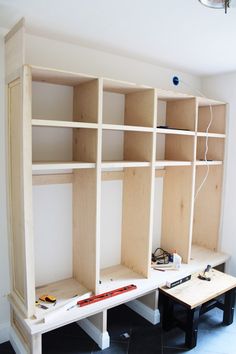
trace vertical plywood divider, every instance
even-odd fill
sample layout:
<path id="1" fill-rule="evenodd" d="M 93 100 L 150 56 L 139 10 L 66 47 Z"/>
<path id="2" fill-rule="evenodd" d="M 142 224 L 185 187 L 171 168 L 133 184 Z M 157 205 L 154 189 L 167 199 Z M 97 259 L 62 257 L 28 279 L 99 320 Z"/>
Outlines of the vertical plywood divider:
<path id="1" fill-rule="evenodd" d="M 31 144 L 31 75 L 29 67 L 24 67 L 22 76 L 8 85 L 8 95 L 9 99 L 8 104 L 9 142 L 9 177 L 10 183 L 9 187 L 10 201 L 9 205 L 10 213 L 10 231 L 11 235 L 10 242 L 12 270 L 12 288 L 15 301 L 21 300 L 20 308 L 28 318 L 34 314 L 35 292 L 34 273 L 33 240 L 32 211 L 32 157 L 31 153 L 32 149 Z"/>
<path id="2" fill-rule="evenodd" d="M 167 101 L 166 114 L 166 123 L 169 127 L 173 128 L 182 129 L 187 129 L 194 132 L 196 128 L 196 99 L 190 99 L 171 101 Z M 174 160 L 193 161 L 194 155 L 194 138 L 191 136 L 171 135 L 167 135 L 165 142 L 165 159 L 170 160 Z"/>
<path id="3" fill-rule="evenodd" d="M 99 278 L 98 260 L 99 256 L 98 248 L 99 238 L 99 210 L 101 170 L 101 134 L 100 123 L 98 129 L 75 129 L 73 139 L 73 158 L 77 161 L 81 161 L 96 162 L 96 168 L 92 169 L 78 170 L 74 172 L 73 181 L 73 274 L 76 279 L 85 286 L 96 293 L 98 288 Z M 79 121 L 99 123 L 101 119 L 101 105 L 102 100 L 101 91 L 102 89 L 100 80 L 93 80 L 74 87 L 74 121 Z"/>
<path id="4" fill-rule="evenodd" d="M 125 101 L 125 118 L 124 120 L 126 125 L 133 125 L 140 126 L 153 127 L 153 95 L 154 89 L 144 91 L 126 94 Z"/>
<path id="5" fill-rule="evenodd" d="M 152 158 L 152 140 L 153 136 L 152 133 L 140 132 L 126 132 L 128 131 L 124 132 L 124 160 L 133 161 L 148 161 L 150 162 Z"/>
<path id="6" fill-rule="evenodd" d="M 139 151 L 140 146 L 144 154 L 141 160 L 151 161 L 151 167 L 147 168 L 124 169 L 123 192 L 123 205 L 122 228 L 122 246 L 121 255 L 122 263 L 145 277 L 149 277 L 151 256 L 151 243 L 153 216 L 154 185 L 155 171 L 154 165 L 155 159 L 155 145 L 156 139 L 154 131 L 153 133 L 138 133 L 131 136 L 126 135 L 125 138 L 124 154 L 126 159 L 136 160 L 140 158 Z M 157 116 L 157 98 L 155 89 L 145 92 L 145 102 L 144 106 L 137 105 L 143 116 L 141 125 L 149 126 L 155 128 Z M 149 103 L 146 113 L 146 121 L 145 118 L 145 111 L 147 100 Z M 132 102 L 136 110 L 136 99 Z M 129 109 L 131 110 L 131 100 Z"/>
<path id="7" fill-rule="evenodd" d="M 176 128 L 179 129 L 189 129 L 190 131 L 194 131 L 196 126 L 195 127 L 196 119 L 195 111 L 196 99 L 194 98 L 190 99 L 185 99 L 170 101 L 167 102 L 166 113 L 166 124 L 170 127 Z"/>
<path id="8" fill-rule="evenodd" d="M 74 87 L 73 112 L 73 120 L 76 121 L 81 122 L 98 123 L 98 112 L 99 108 L 98 99 L 98 88 L 99 84 L 97 79 L 80 84 Z M 97 129 L 73 129 L 73 158 L 75 161 L 88 162 L 97 162 Z"/>
<path id="9" fill-rule="evenodd" d="M 197 103 L 196 98 L 167 102 L 167 125 L 179 129 L 188 129 L 195 133 L 193 136 L 177 135 L 166 136 L 166 143 L 165 158 L 168 160 L 176 160 L 191 161 L 193 165 L 188 167 L 172 167 L 166 168 L 166 172 L 164 180 L 163 195 L 162 230 L 161 247 L 170 252 L 176 251 L 182 256 L 183 262 L 188 263 L 190 258 L 192 235 L 194 200 L 195 180 L 196 143 L 197 119 Z"/>
<path id="10" fill-rule="evenodd" d="M 122 229 L 122 249 L 121 254 L 122 264 L 139 273 L 146 277 L 148 277 L 150 262 L 150 227 L 151 187 L 150 189 L 151 172 L 150 168 L 128 168 L 124 170 L 123 193 L 123 206 Z"/>
<path id="11" fill-rule="evenodd" d="M 84 122 L 97 123 L 98 121 L 98 80 L 96 79 L 78 85 L 74 87 L 74 91 L 73 112 L 73 121 Z"/>
<path id="12" fill-rule="evenodd" d="M 200 191 L 197 196 L 195 203 L 194 213 L 193 234 L 193 243 L 213 250 L 217 250 L 218 242 L 218 238 L 220 223 L 220 215 L 222 180 L 223 170 L 223 166 L 209 166 L 209 173 L 205 183 Z M 196 169 L 196 190 L 197 190 L 205 177 L 207 170 L 207 166 L 198 166 Z"/>
<path id="13" fill-rule="evenodd" d="M 96 283 L 97 279 L 96 278 L 97 271 L 96 266 L 96 200 L 97 196 L 96 173 L 96 169 L 86 169 L 84 170 L 79 170 L 74 172 L 73 191 L 73 274 L 74 278 L 90 290 L 95 291 Z"/>
<path id="14" fill-rule="evenodd" d="M 193 161 L 194 157 L 194 137 L 192 136 L 171 135 L 167 135 L 165 139 L 165 159 L 168 160 L 192 161 Z"/>
<path id="15" fill-rule="evenodd" d="M 183 262 L 187 263 L 189 260 L 189 254 L 191 239 L 190 231 L 191 215 L 192 192 L 193 174 L 193 169 L 190 165 L 186 167 L 172 167 L 166 168 L 166 172 L 164 180 L 163 205 L 162 224 L 162 234 L 161 247 L 170 252 L 175 251 L 182 256 Z"/>

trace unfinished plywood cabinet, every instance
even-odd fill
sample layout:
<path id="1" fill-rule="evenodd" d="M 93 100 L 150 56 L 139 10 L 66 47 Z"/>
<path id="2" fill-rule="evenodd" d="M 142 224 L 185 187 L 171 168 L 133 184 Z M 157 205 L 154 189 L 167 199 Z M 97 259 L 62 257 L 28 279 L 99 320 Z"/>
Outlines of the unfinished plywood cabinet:
<path id="1" fill-rule="evenodd" d="M 152 324 L 157 322 L 157 287 L 166 280 L 151 268 L 151 251 L 160 246 L 170 252 L 176 251 L 191 268 L 190 258 L 200 257 L 196 251 L 201 247 L 208 249 L 216 264 L 223 261 L 217 252 L 220 219 L 225 133 L 225 103 L 135 84 L 24 64 L 24 59 L 14 67 L 7 65 L 9 146 L 9 176 L 10 236 L 12 268 L 12 289 L 10 297 L 12 309 L 12 323 L 18 330 L 27 350 L 36 353 L 41 342 L 41 334 L 70 322 L 91 318 L 97 320 L 81 322 L 86 329 L 91 321 L 94 327 L 93 338 L 99 327 L 109 343 L 105 326 L 107 308 L 142 297 L 139 303 L 154 290 L 155 304 L 151 306 L 156 315 L 146 314 L 146 318 L 152 318 Z M 137 290 L 99 305 L 66 313 L 51 323 L 45 322 L 45 315 L 63 306 L 75 296 L 93 293 L 97 294 L 126 285 L 131 283 L 138 284 Z M 35 299 L 46 292 L 58 298 L 57 306 L 46 311 L 35 306 Z M 162 235 L 157 242 L 153 226 L 157 222 Z M 157 190 L 157 180 L 163 180 L 163 190 Z M 142 302 L 141 315 L 149 306 Z M 7 46 L 15 42 L 8 36 L 6 40 Z M 19 42 L 15 36 L 16 48 L 19 52 Z M 137 302 L 129 307 L 137 309 Z M 11 52 L 7 52 L 9 64 Z M 157 202 L 159 206 L 158 216 L 156 206 Z"/>

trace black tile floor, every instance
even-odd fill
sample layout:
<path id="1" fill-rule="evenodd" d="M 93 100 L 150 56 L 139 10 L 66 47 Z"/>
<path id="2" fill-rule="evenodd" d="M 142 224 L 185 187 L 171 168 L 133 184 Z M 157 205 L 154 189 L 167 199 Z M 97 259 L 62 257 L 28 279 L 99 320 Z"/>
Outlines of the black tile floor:
<path id="1" fill-rule="evenodd" d="M 235 316 L 235 322 L 229 326 L 221 326 L 223 312 L 218 309 L 214 309 L 200 318 L 197 347 L 191 350 L 187 350 L 184 346 L 184 335 L 182 331 L 178 329 L 174 329 L 168 332 L 163 332 L 159 324 L 154 326 L 148 322 L 124 305 L 108 310 L 108 330 L 110 335 L 111 343 L 109 348 L 102 351 L 82 329 L 75 324 L 71 324 L 43 335 L 43 354 L 93 354 L 98 353 L 111 354 L 179 354 L 189 352 L 189 353 L 210 354 L 236 354 L 236 313 Z M 9 342 L 0 345 L 0 354 L 15 354 Z M 128 338 L 124 337 L 124 333 L 128 334 Z"/>

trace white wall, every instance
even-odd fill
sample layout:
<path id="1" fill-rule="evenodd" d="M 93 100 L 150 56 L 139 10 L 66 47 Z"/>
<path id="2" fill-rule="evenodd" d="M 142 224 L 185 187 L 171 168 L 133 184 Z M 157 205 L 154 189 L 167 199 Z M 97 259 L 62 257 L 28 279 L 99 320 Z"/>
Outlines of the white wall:
<path id="1" fill-rule="evenodd" d="M 235 186 L 236 174 L 236 130 L 236 72 L 229 74 L 205 78 L 202 81 L 203 85 L 203 89 L 206 95 L 229 103 L 228 115 L 227 138 L 226 156 L 224 188 L 224 199 L 222 225 L 221 232 L 220 249 L 225 252 L 229 253 L 232 256 L 228 266 L 228 271 L 232 274 L 236 276 L 236 221 L 235 212 L 236 190 Z"/>
<path id="2" fill-rule="evenodd" d="M 8 338 L 9 316 L 9 307 L 7 297 L 6 297 L 9 292 L 9 271 L 8 256 L 7 233 L 7 223 L 6 200 L 6 157 L 5 159 L 6 151 L 5 145 L 6 139 L 6 133 L 5 135 L 6 127 L 4 109 L 4 95 L 0 94 L 0 343 L 6 341 Z M 4 41 L 3 36 L 0 29 L 0 92 L 4 92 L 5 88 L 4 81 Z"/>
<path id="3" fill-rule="evenodd" d="M 87 73 L 100 76 L 106 76 L 112 78 L 120 79 L 162 88 L 176 90 L 183 92 L 196 93 L 188 87 L 173 87 L 172 82 L 172 76 L 177 75 L 191 86 L 195 88 L 201 89 L 201 83 L 200 79 L 194 76 L 169 69 L 149 64 L 128 58 L 110 54 L 95 50 L 66 43 L 34 36 L 26 35 L 27 53 L 27 63 L 43 66 L 54 67 L 61 69 Z M 0 301 L 0 342 L 8 339 L 9 308 L 6 295 L 9 291 L 9 270 L 8 257 L 6 203 L 6 180 L 5 176 L 6 172 L 5 146 L 6 142 L 4 104 L 5 98 L 1 93 L 0 98 L 0 179 L 0 208 Z M 4 45 L 2 32 L 0 32 L 0 92 L 4 92 L 4 75 L 3 54 Z"/>
<path id="4" fill-rule="evenodd" d="M 111 54 L 96 50 L 71 44 L 26 34 L 26 62 L 31 64 L 48 67 L 55 67 L 59 69 L 84 73 L 112 78 L 122 80 L 168 89 L 195 94 L 191 89 L 191 87 L 201 89 L 201 81 L 198 77 L 171 69 L 161 67 L 129 58 Z M 175 74 L 180 77 L 182 81 L 187 83 L 190 87 L 184 86 L 173 87 L 172 79 Z"/>

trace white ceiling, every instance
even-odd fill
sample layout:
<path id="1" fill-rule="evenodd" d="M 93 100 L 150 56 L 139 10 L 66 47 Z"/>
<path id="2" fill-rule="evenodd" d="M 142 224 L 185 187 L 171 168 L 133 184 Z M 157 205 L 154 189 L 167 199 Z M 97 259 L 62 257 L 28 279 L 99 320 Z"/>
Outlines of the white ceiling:
<path id="1" fill-rule="evenodd" d="M 204 7 L 196 0 L 0 0 L 0 27 L 9 28 L 23 16 L 26 20 L 27 28 L 31 33 L 68 41 L 91 47 L 169 67 L 200 75 L 215 74 L 232 71 L 236 71 L 236 7 L 229 9 L 227 16 L 223 10 L 215 10 Z"/>

